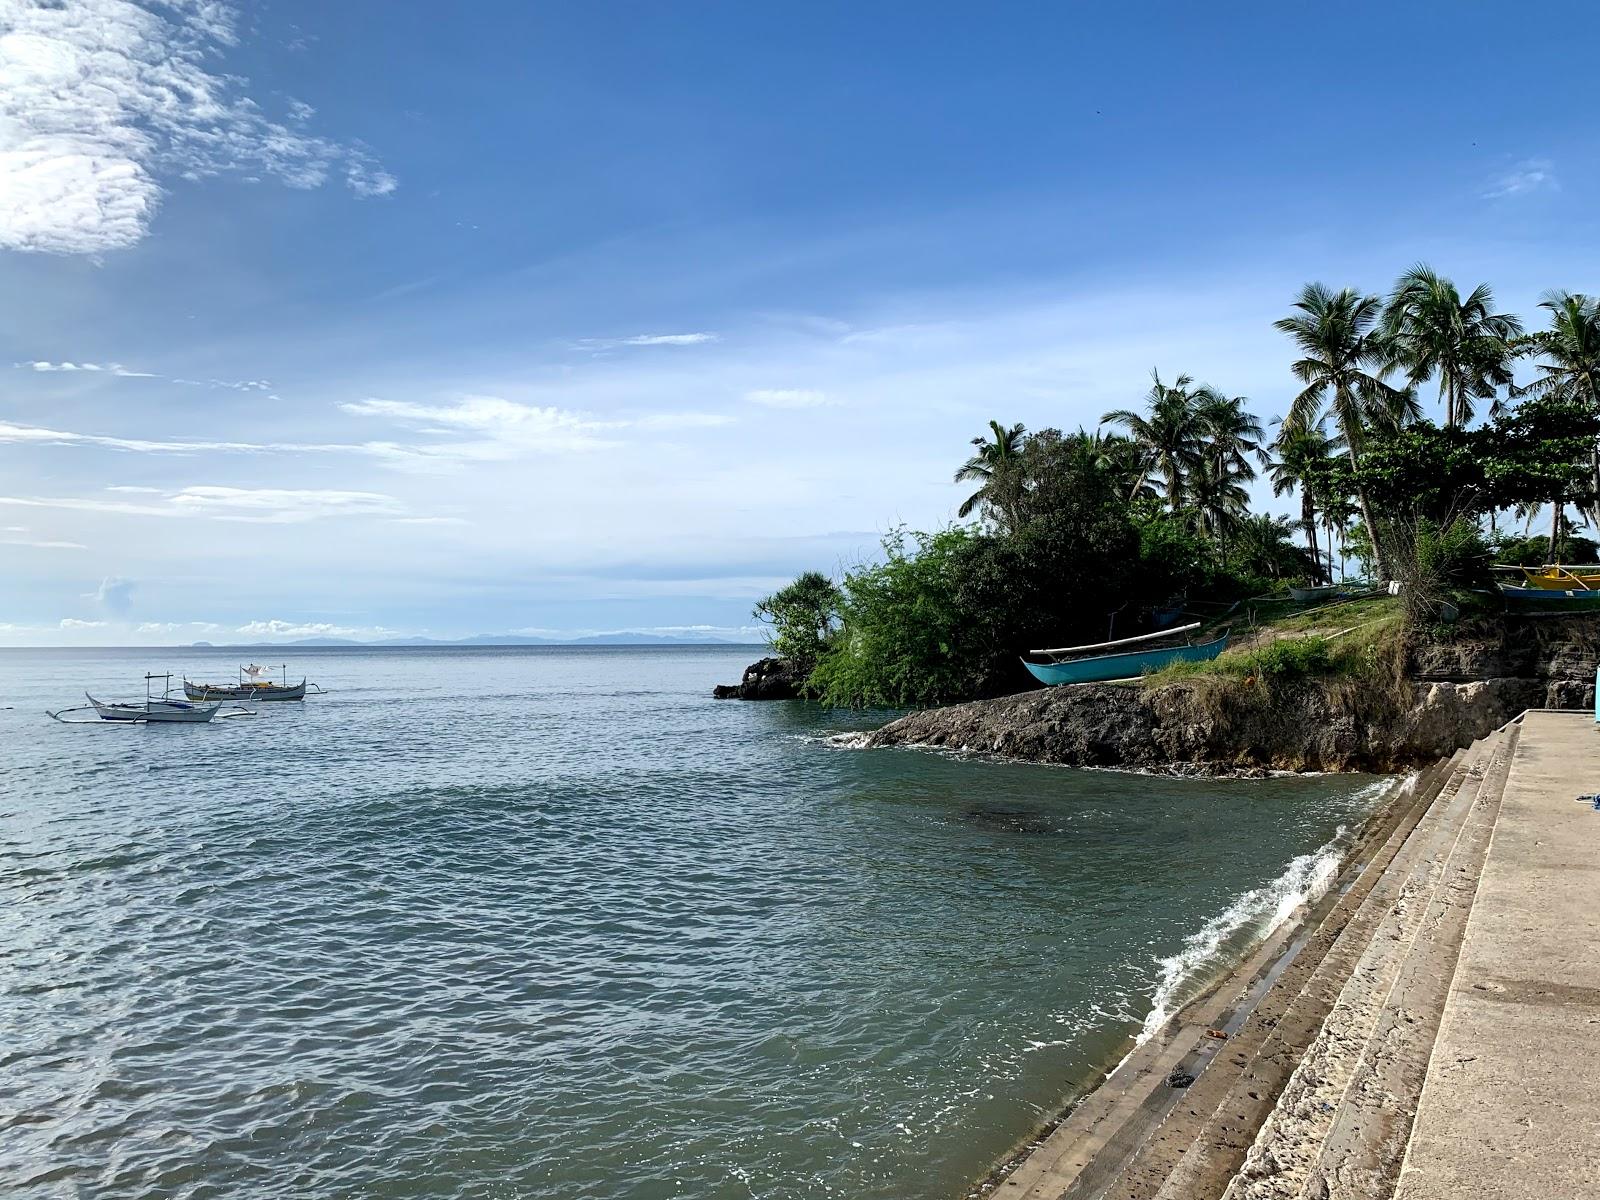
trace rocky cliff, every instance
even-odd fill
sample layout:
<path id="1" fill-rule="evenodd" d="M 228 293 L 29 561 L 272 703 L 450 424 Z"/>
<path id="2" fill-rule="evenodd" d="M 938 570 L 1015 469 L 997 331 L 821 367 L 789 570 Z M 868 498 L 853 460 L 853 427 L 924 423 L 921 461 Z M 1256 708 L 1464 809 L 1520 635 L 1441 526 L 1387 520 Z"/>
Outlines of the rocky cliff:
<path id="1" fill-rule="evenodd" d="M 1343 678 L 1303 680 L 1277 685 L 1234 677 L 1198 677 L 1162 685 L 1106 684 L 1048 689 L 911 714 L 867 736 L 866 746 L 924 745 L 1001 755 L 1035 762 L 1203 773 L 1275 770 L 1397 771 L 1438 758 L 1472 742 L 1529 707 L 1582 708 L 1592 707 L 1600 617 L 1499 625 L 1410 650 L 1404 676 L 1384 688 Z"/>

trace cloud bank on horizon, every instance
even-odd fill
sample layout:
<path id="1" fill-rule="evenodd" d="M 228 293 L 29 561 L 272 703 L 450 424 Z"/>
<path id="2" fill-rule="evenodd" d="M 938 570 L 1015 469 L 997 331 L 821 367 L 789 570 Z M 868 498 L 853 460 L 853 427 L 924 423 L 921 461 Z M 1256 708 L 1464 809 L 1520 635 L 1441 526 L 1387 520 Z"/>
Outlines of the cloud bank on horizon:
<path id="1" fill-rule="evenodd" d="M 1600 289 L 1584 204 L 1600 163 L 1583 106 L 1552 95 L 1584 77 L 1581 28 L 1555 46 L 1521 25 L 1489 39 L 1424 12 L 1369 7 L 1398 45 L 1424 37 L 1439 48 L 1400 83 L 1360 20 L 1293 13 L 1276 28 L 1196 16 L 1176 1 L 1155 29 L 1130 15 L 932 7 L 911 32 L 888 14 L 817 12 L 801 31 L 774 12 L 641 11 L 625 30 L 586 8 L 546 14 L 491 0 L 475 22 L 396 23 L 378 0 L 254 7 L 207 0 L 0 0 L 0 381 L 0 645 L 682 631 L 748 639 L 753 600 L 807 567 L 835 571 L 872 556 L 886 530 L 946 523 L 963 497 L 950 475 L 990 418 L 1072 428 L 1139 400 L 1152 366 L 1214 382 L 1270 418 L 1293 393 L 1289 348 L 1270 326 L 1308 279 L 1380 289 L 1421 258 L 1529 315 L 1544 288 Z M 1344 66 L 1347 100 L 1323 116 L 1282 102 L 1304 84 L 1291 48 L 1312 37 Z M 1430 97 L 1480 68 L 1497 80 L 1497 105 L 1440 109 Z M 1201 51 L 1230 84 L 1198 94 L 1182 82 Z"/>

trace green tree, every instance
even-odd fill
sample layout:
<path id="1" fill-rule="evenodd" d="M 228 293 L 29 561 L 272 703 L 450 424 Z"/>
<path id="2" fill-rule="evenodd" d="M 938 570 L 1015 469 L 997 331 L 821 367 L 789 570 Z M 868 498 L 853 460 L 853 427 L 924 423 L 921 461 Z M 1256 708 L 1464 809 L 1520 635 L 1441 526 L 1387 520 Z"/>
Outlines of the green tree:
<path id="1" fill-rule="evenodd" d="M 1520 352 L 1538 357 L 1538 377 L 1520 392 L 1538 397 L 1557 397 L 1588 406 L 1593 411 L 1600 412 L 1600 300 L 1581 294 L 1554 290 L 1546 294 L 1539 305 L 1550 313 L 1551 329 L 1532 333 L 1521 340 Z M 1600 440 L 1588 447 L 1590 490 L 1600 496 Z M 1582 510 L 1590 524 L 1600 528 L 1600 506 L 1591 504 Z"/>
<path id="2" fill-rule="evenodd" d="M 755 618 L 771 622 L 770 642 L 776 654 L 793 662 L 800 672 L 809 674 L 829 647 L 837 631 L 842 596 L 835 584 L 819 571 L 807 571 L 798 576 L 792 583 L 759 601 L 752 610 Z"/>
<path id="3" fill-rule="evenodd" d="M 1387 343 L 1388 367 L 1402 371 L 1413 389 L 1436 375 L 1447 427 L 1467 424 L 1473 417 L 1477 399 L 1492 399 L 1491 415 L 1498 411 L 1498 389 L 1512 385 L 1513 342 L 1521 332 L 1521 322 L 1513 315 L 1494 312 L 1492 291 L 1482 283 L 1463 299 L 1452 280 L 1440 276 L 1424 264 L 1417 264 L 1398 279 L 1383 314 L 1382 331 Z"/>
<path id="4" fill-rule="evenodd" d="M 1284 424 L 1305 427 L 1318 424 L 1325 413 L 1330 414 L 1353 464 L 1359 464 L 1368 428 L 1393 429 L 1415 414 L 1414 393 L 1393 388 L 1380 378 L 1387 351 L 1376 329 L 1382 312 L 1382 300 L 1347 288 L 1336 293 L 1319 283 L 1306 284 L 1293 306 L 1298 311 L 1273 325 L 1292 339 L 1302 355 L 1290 368 L 1304 387 L 1293 399 Z M 1376 528 L 1367 496 L 1357 491 L 1356 498 L 1368 531 Z M 1380 543 L 1376 565 L 1380 575 L 1385 569 Z"/>
<path id="5" fill-rule="evenodd" d="M 1298 490 L 1301 506 L 1301 525 L 1313 558 L 1319 564 L 1313 578 L 1332 578 L 1321 567 L 1322 559 L 1317 536 L 1317 485 L 1319 474 L 1338 451 L 1339 439 L 1328 437 L 1321 423 L 1307 426 L 1282 424 L 1273 445 L 1276 460 L 1267 468 L 1274 497 Z M 1332 547 L 1330 540 L 1328 556 L 1331 563 Z"/>
<path id="6" fill-rule="evenodd" d="M 1142 466 L 1129 498 L 1133 498 L 1153 474 L 1160 477 L 1171 512 L 1175 513 L 1185 504 L 1188 479 L 1199 463 L 1205 438 L 1205 425 L 1195 396 L 1193 379 L 1182 374 L 1170 385 L 1162 383 L 1158 372 L 1152 372 L 1153 384 L 1146 396 L 1144 414 L 1128 409 L 1113 410 L 1102 417 L 1102 425 L 1122 426 L 1142 457 Z"/>
<path id="7" fill-rule="evenodd" d="M 981 486 L 958 508 L 958 516 L 965 519 L 975 511 L 982 511 L 998 524 L 1005 525 L 1012 521 L 1014 500 L 998 493 L 997 476 L 1003 476 L 1007 465 L 1020 454 L 1026 435 L 1024 424 L 1018 423 L 1008 428 L 991 419 L 989 436 L 971 439 L 976 452 L 955 472 L 954 482 L 977 482 Z"/>

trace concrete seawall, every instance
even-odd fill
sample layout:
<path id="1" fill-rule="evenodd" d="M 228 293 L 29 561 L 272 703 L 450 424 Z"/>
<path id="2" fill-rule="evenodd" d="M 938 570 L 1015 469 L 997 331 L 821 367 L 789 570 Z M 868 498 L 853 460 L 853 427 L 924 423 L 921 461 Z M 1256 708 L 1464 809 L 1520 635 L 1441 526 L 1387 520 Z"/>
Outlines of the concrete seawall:
<path id="1" fill-rule="evenodd" d="M 1600 1077 L 1590 1062 L 1600 1039 L 1600 808 L 1577 798 L 1600 792 L 1600 730 L 1588 715 L 1534 711 L 1428 770 L 1372 820 L 1338 884 L 1294 929 L 1281 931 L 1243 966 L 1142 1045 L 1094 1092 L 977 1190 L 1007 1200 L 1458 1200 L 1488 1196 L 1551 1200 L 1600 1194 Z"/>

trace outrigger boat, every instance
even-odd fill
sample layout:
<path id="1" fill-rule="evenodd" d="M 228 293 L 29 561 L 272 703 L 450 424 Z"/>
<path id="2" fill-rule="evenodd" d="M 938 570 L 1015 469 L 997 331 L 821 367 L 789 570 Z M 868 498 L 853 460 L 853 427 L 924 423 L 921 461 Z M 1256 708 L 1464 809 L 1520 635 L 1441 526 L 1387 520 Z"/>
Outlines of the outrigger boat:
<path id="1" fill-rule="evenodd" d="M 1509 608 L 1522 612 L 1541 612 L 1549 614 L 1600 610 L 1600 588 L 1573 588 L 1558 590 L 1542 586 L 1523 587 L 1500 583 L 1499 589 Z"/>
<path id="2" fill-rule="evenodd" d="M 169 697 L 171 675 L 146 674 L 146 696 L 143 702 L 114 702 L 102 701 L 85 692 L 89 705 L 48 712 L 51 717 L 63 723 L 84 723 L 80 718 L 67 719 L 66 714 L 94 710 L 98 720 L 119 723 L 208 723 L 218 716 L 222 706 L 221 699 L 211 703 L 194 703 Z M 154 679 L 162 679 L 165 686 L 161 696 L 152 695 L 151 684 Z M 222 717 L 253 715 L 253 710 L 236 708 Z"/>
<path id="3" fill-rule="evenodd" d="M 1554 591 L 1582 591 L 1600 588 L 1600 566 L 1564 566 L 1557 564 L 1536 568 L 1520 567 L 1527 588 Z"/>
<path id="4" fill-rule="evenodd" d="M 1200 629 L 1201 622 L 1195 622 L 1178 628 L 1105 643 L 1031 651 L 1022 661 L 1033 677 L 1048 686 L 1126 679 L 1161 669 L 1176 662 L 1202 662 L 1214 659 L 1226 648 L 1229 638 L 1227 630 L 1211 641 L 1197 643 L 1192 641 L 1172 646 L 1153 646 L 1149 643 L 1191 635 Z M 1049 661 L 1035 662 L 1033 658 L 1043 658 Z"/>
<path id="5" fill-rule="evenodd" d="M 284 672 L 282 683 L 273 682 L 266 674 L 271 668 L 252 664 L 248 666 L 240 666 L 238 684 L 212 684 L 196 683 L 184 678 L 183 683 L 185 694 L 191 701 L 219 700 L 302 701 L 308 693 L 308 686 L 320 693 L 322 689 L 316 684 L 309 685 L 304 677 L 299 683 L 291 685 L 288 681 L 286 664 L 279 664 L 278 668 Z"/>

